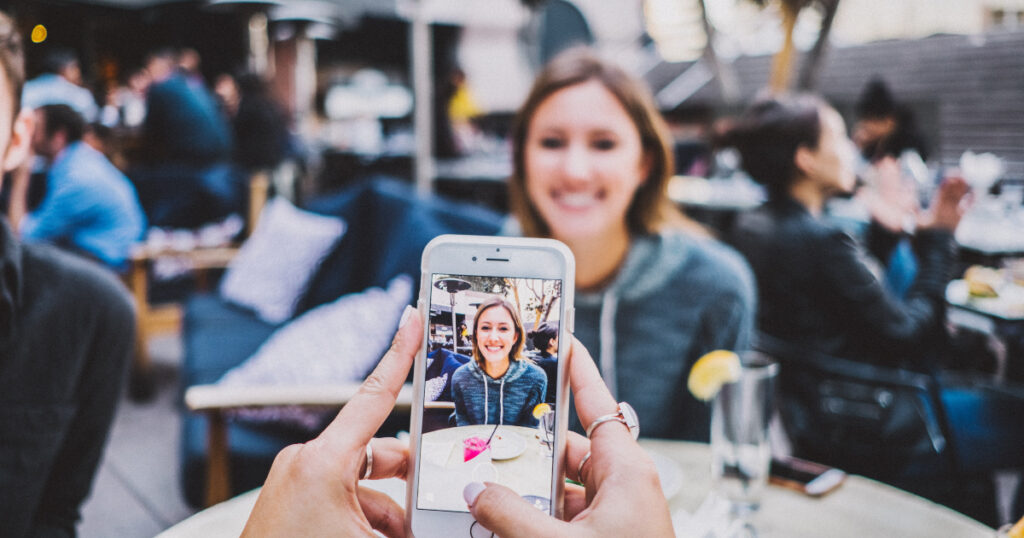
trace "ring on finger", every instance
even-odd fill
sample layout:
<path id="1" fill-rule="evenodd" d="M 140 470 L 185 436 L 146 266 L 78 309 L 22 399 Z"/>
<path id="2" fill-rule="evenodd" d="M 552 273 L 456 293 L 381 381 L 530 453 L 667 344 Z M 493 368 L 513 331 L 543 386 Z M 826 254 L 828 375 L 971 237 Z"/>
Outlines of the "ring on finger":
<path id="1" fill-rule="evenodd" d="M 365 470 L 361 478 L 363 480 L 369 479 L 372 474 L 373 459 L 372 442 L 372 438 L 371 441 L 366 444 L 365 451 L 365 460 L 366 458 Z"/>
<path id="2" fill-rule="evenodd" d="M 577 477 L 579 482 L 585 486 L 585 483 L 583 479 L 583 468 L 586 462 L 591 458 L 591 453 L 589 450 L 582 459 L 579 464 L 577 468 Z"/>

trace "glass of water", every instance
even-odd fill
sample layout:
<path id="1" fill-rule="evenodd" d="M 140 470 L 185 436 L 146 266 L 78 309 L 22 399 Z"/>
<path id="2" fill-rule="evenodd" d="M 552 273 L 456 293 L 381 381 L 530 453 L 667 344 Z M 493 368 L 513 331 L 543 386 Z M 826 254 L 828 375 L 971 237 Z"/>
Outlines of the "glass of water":
<path id="1" fill-rule="evenodd" d="M 714 490 L 730 502 L 733 515 L 744 519 L 759 507 L 763 491 L 767 484 L 771 454 L 768 431 L 773 409 L 774 391 L 779 365 L 768 356 L 753 351 L 742 355 L 743 368 L 739 381 L 723 385 L 713 402 L 711 425 L 712 478 Z"/>

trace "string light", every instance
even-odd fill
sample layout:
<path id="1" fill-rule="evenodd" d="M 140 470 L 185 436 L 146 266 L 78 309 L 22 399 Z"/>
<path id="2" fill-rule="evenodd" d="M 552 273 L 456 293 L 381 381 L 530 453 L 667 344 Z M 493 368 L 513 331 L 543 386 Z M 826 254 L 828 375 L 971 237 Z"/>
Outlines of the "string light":
<path id="1" fill-rule="evenodd" d="M 46 40 L 48 35 L 48 31 L 46 27 L 42 24 L 38 24 L 31 30 L 30 38 L 33 43 L 41 43 Z"/>

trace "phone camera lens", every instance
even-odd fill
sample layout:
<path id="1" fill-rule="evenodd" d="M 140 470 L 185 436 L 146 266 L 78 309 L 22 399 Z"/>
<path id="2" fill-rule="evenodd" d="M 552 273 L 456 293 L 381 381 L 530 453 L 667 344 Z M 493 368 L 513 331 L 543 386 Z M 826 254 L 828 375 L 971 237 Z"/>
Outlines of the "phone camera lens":
<path id="1" fill-rule="evenodd" d="M 477 261 L 477 257 L 475 256 L 473 256 L 472 259 L 472 261 L 475 261 L 473 262 Z"/>

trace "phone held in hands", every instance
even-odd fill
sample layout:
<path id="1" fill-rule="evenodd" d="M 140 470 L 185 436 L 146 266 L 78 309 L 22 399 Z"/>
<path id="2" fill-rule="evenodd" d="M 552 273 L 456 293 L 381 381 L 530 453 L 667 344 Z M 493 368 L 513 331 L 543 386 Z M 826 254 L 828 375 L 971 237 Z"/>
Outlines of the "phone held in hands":
<path id="1" fill-rule="evenodd" d="M 463 490 L 470 482 L 494 482 L 511 488 L 544 513 L 560 517 L 564 490 L 564 463 L 569 397 L 567 357 L 572 334 L 575 263 L 571 251 L 562 243 L 549 239 L 444 235 L 432 240 L 424 250 L 418 307 L 424 321 L 424 344 L 415 360 L 409 475 L 407 479 L 407 526 L 415 536 L 467 536 L 475 524 L 463 497 Z"/>
<path id="2" fill-rule="evenodd" d="M 844 471 L 821 464 L 793 457 L 773 458 L 771 462 L 769 480 L 772 484 L 795 490 L 813 497 L 821 496 L 838 488 L 847 477 Z"/>

